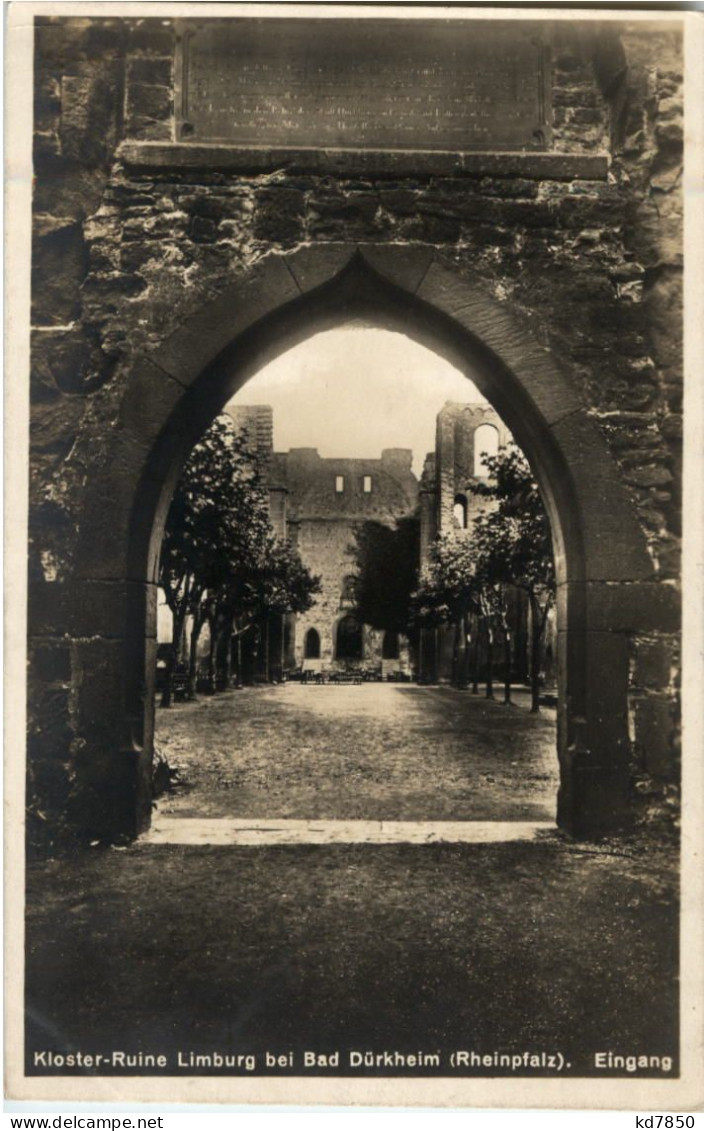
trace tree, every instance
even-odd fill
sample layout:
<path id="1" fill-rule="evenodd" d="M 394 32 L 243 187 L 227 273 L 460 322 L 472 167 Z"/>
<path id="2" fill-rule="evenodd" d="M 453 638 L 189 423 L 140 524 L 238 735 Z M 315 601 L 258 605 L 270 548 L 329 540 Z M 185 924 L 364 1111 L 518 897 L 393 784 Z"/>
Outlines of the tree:
<path id="1" fill-rule="evenodd" d="M 484 456 L 487 478 L 471 486 L 471 490 L 488 501 L 489 507 L 474 518 L 471 530 L 462 535 L 441 535 L 430 549 L 429 561 L 413 599 L 414 618 L 423 624 L 449 623 L 455 625 L 454 680 L 463 684 L 469 659 L 467 646 L 470 624 L 474 623 L 475 662 L 474 687 L 478 678 L 477 641 L 479 625 L 486 635 L 487 661 L 486 695 L 493 697 L 493 650 L 495 629 L 499 628 L 504 641 L 505 702 L 511 701 L 512 644 L 508 597 L 511 586 L 526 591 L 531 611 L 531 710 L 539 711 L 540 659 L 548 614 L 555 601 L 555 577 L 550 526 L 536 482 L 522 453 L 513 445 L 494 457 Z M 461 648 L 464 643 L 465 674 L 461 674 Z"/>
<path id="2" fill-rule="evenodd" d="M 355 545 L 351 548 L 356 561 L 357 577 L 355 588 L 355 603 L 358 619 L 374 628 L 404 634 L 409 634 L 409 613 L 412 595 L 418 584 L 418 564 L 420 549 L 420 523 L 416 514 L 397 519 L 393 527 L 377 521 L 367 521 L 359 525 L 355 531 Z"/>
<path id="3" fill-rule="evenodd" d="M 455 628 L 453 656 L 453 680 L 460 684 L 466 683 L 469 655 L 467 646 L 469 622 L 472 615 L 482 614 L 484 610 L 475 554 L 471 539 L 447 534 L 439 536 L 430 548 L 428 565 L 421 573 L 420 581 L 412 599 L 412 618 L 418 626 L 450 624 Z M 491 694 L 491 685 L 489 681 L 487 693 Z"/>
<path id="4" fill-rule="evenodd" d="M 484 457 L 489 479 L 471 486 L 473 492 L 492 502 L 492 510 L 479 515 L 474 523 L 473 538 L 477 547 L 480 574 L 492 585 L 498 587 L 513 585 L 526 591 L 531 611 L 531 669 L 532 711 L 537 712 L 539 708 L 541 646 L 544 638 L 548 615 L 555 602 L 556 584 L 550 525 L 536 481 L 524 456 L 514 444 L 494 455 Z"/>
<path id="5" fill-rule="evenodd" d="M 504 568 L 505 562 L 497 548 L 502 538 L 500 515 L 493 514 L 475 516 L 472 531 L 472 541 L 475 558 L 476 584 L 487 633 L 487 697 L 493 697 L 492 675 L 493 671 L 493 647 L 494 625 L 498 626 L 503 639 L 504 649 L 504 702 L 511 703 L 512 641 L 511 627 L 509 620 L 508 591 L 512 583 Z"/>
<path id="6" fill-rule="evenodd" d="M 271 659 L 269 650 L 270 638 L 270 621 L 272 616 L 284 617 L 288 614 L 305 612 L 313 606 L 315 596 L 321 590 L 321 578 L 313 575 L 303 563 L 297 550 L 288 540 L 279 539 L 270 531 L 259 556 L 250 560 L 248 573 L 240 579 L 242 583 L 233 594 L 225 585 L 221 595 L 221 608 L 230 638 L 235 637 L 238 649 L 238 676 L 241 671 L 241 637 L 258 620 L 263 620 L 266 678 L 270 679 Z M 281 639 L 283 647 L 283 623 Z"/>
<path id="7" fill-rule="evenodd" d="M 261 557 L 269 535 L 269 526 L 266 495 L 255 458 L 248 446 L 246 433 L 236 430 L 229 417 L 218 417 L 192 451 L 183 470 L 168 513 L 161 552 L 159 580 L 173 617 L 172 641 L 162 701 L 163 706 L 170 706 L 174 668 L 182 645 L 187 617 L 194 617 L 190 645 L 190 683 L 194 684 L 195 658 L 199 634 L 206 620 L 214 621 L 217 596 L 225 586 L 232 596 L 247 574 L 252 560 Z"/>

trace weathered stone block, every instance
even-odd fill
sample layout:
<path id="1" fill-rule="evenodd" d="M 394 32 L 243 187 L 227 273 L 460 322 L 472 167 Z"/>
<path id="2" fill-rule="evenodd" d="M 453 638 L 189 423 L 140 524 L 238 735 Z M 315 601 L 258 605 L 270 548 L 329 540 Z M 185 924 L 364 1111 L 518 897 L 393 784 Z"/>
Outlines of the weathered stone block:
<path id="1" fill-rule="evenodd" d="M 434 248 L 425 244 L 387 245 L 361 242 L 357 245 L 363 258 L 379 275 L 402 288 L 414 293 L 424 278 L 435 256 Z"/>
<path id="2" fill-rule="evenodd" d="M 617 227 L 624 223 L 626 214 L 626 202 L 612 192 L 605 191 L 597 197 L 591 199 L 581 195 L 572 195 L 564 197 L 558 205 L 556 219 L 559 226 L 575 229 Z"/>
<path id="3" fill-rule="evenodd" d="M 52 401 L 46 400 L 42 404 L 36 403 L 30 409 L 30 441 L 36 461 L 35 468 L 41 468 L 44 475 L 58 467 L 71 449 L 76 439 L 85 407 L 78 399 L 58 393 Z"/>
<path id="4" fill-rule="evenodd" d="M 70 708 L 71 693 L 68 687 L 43 684 L 37 679 L 33 678 L 34 672 L 30 666 L 31 714 L 29 733 L 32 753 L 36 759 L 60 760 L 67 761 L 70 756 L 70 746 L 73 736 Z"/>
<path id="5" fill-rule="evenodd" d="M 675 586 L 656 581 L 648 582 L 588 582 L 583 584 L 570 581 L 558 587 L 557 604 L 560 624 L 566 623 L 568 602 L 580 602 L 584 609 L 584 627 L 586 631 L 625 633 L 648 632 L 676 633 L 680 630 L 681 613 L 680 594 Z"/>
<path id="6" fill-rule="evenodd" d="M 417 208 L 418 193 L 410 188 L 391 187 L 387 188 L 379 186 L 379 200 L 381 207 L 395 214 L 405 216 L 413 215 Z"/>
<path id="7" fill-rule="evenodd" d="M 144 126 L 156 122 L 163 122 L 171 118 L 173 111 L 173 95 L 170 86 L 160 86 L 134 83 L 129 86 L 128 94 L 126 128 L 127 135 L 142 130 Z"/>
<path id="8" fill-rule="evenodd" d="M 61 581 L 47 582 L 42 578 L 30 576 L 28 607 L 28 637 L 45 637 L 55 634 L 59 636 L 70 631 L 74 605 L 70 595 L 72 591 L 70 584 Z"/>
<path id="9" fill-rule="evenodd" d="M 117 75 L 114 65 L 106 65 L 104 61 L 86 73 L 77 75 L 63 75 L 61 82 L 61 115 L 60 134 L 62 155 L 86 165 L 101 165 L 108 161 L 117 140 L 117 118 L 119 97 Z"/>
<path id="10" fill-rule="evenodd" d="M 83 291 L 84 301 L 93 303 L 114 300 L 122 296 L 132 298 L 140 294 L 147 286 L 146 281 L 138 274 L 133 272 L 112 271 L 104 274 L 91 274 L 84 285 Z"/>
<path id="11" fill-rule="evenodd" d="M 217 223 L 213 220 L 202 216 L 194 216 L 191 220 L 188 226 L 188 237 L 196 243 L 214 243 L 218 238 L 219 233 Z"/>
<path id="12" fill-rule="evenodd" d="M 282 187 L 263 190 L 257 193 L 253 230 L 255 238 L 280 243 L 290 243 L 298 241 L 302 237 L 303 229 L 304 195 L 300 190 Z"/>
<path id="13" fill-rule="evenodd" d="M 155 584 L 146 584 L 135 581 L 121 581 L 88 579 L 76 582 L 72 592 L 71 602 L 70 631 L 77 637 L 90 637 L 99 635 L 105 638 L 121 639 L 130 623 L 143 624 L 146 637 L 156 637 L 157 596 Z"/>
<path id="14" fill-rule="evenodd" d="M 666 467 L 656 464 L 650 466 L 635 468 L 628 473 L 625 477 L 627 481 L 638 486 L 649 487 L 661 486 L 672 482 L 672 474 Z"/>
<path id="15" fill-rule="evenodd" d="M 577 482 L 590 482 L 589 491 L 580 492 L 581 523 L 585 548 L 585 580 L 645 580 L 653 576 L 654 566 L 647 551 L 645 540 L 634 515 L 632 505 L 604 443 L 593 425 L 582 414 L 576 413 L 553 425 L 552 431 L 562 451 L 568 452 L 573 474 Z"/>
<path id="16" fill-rule="evenodd" d="M 35 229 L 32 254 L 32 324 L 60 325 L 69 323 L 77 317 L 80 311 L 80 300 L 79 289 L 87 272 L 89 261 L 81 225 L 71 219 L 44 217 Z"/>
<path id="17" fill-rule="evenodd" d="M 663 639 L 637 639 L 634 646 L 635 650 L 632 678 L 632 682 L 636 687 L 662 690 L 667 689 L 670 684 L 677 657 L 674 653 L 673 642 Z"/>
<path id="18" fill-rule="evenodd" d="M 482 195 L 504 199 L 521 198 L 532 199 L 538 196 L 539 188 L 539 183 L 533 180 L 518 178 L 483 178 L 479 183 L 479 189 Z"/>
<path id="19" fill-rule="evenodd" d="M 418 228 L 411 236 L 420 239 L 430 244 L 454 244 L 459 240 L 462 228 L 460 219 L 449 215 L 426 215 L 420 216 Z"/>
<path id="20" fill-rule="evenodd" d="M 146 211 L 142 214 L 126 220 L 122 227 L 121 237 L 123 241 L 139 240 L 156 240 L 176 238 L 187 234 L 189 218 L 185 212 L 178 210 L 172 212 L 160 213 L 150 213 Z"/>
<path id="21" fill-rule="evenodd" d="M 65 641 L 36 641 L 30 648 L 30 661 L 33 678 L 42 683 L 64 683 L 70 680 L 71 672 L 70 647 Z"/>
<path id="22" fill-rule="evenodd" d="M 656 124 L 655 133 L 657 144 L 663 146 L 675 146 L 680 147 L 683 143 L 683 124 L 681 120 L 669 120 L 667 121 L 660 121 Z"/>
<path id="23" fill-rule="evenodd" d="M 173 60 L 172 51 L 162 57 L 148 56 L 133 57 L 128 60 L 127 67 L 127 81 L 130 88 L 134 84 L 140 85 L 159 86 L 167 88 L 171 85 L 173 66 Z"/>
<path id="24" fill-rule="evenodd" d="M 159 20 L 146 20 L 128 27 L 128 46 L 131 54 L 141 53 L 146 57 L 157 57 L 168 56 L 173 53 L 174 41 L 173 27 L 163 27 Z"/>
<path id="25" fill-rule="evenodd" d="M 669 696 L 652 694 L 635 702 L 635 736 L 637 749 L 642 759 L 646 772 L 656 777 L 671 778 L 677 769 L 673 755 L 673 718 L 672 703 Z"/>
<path id="26" fill-rule="evenodd" d="M 336 243 L 331 241 L 315 247 L 303 247 L 286 255 L 285 262 L 301 293 L 305 293 L 330 280 L 342 271 L 352 260 L 357 250 L 357 244 L 353 242 L 344 242 Z M 374 246 L 369 243 L 366 248 Z"/>

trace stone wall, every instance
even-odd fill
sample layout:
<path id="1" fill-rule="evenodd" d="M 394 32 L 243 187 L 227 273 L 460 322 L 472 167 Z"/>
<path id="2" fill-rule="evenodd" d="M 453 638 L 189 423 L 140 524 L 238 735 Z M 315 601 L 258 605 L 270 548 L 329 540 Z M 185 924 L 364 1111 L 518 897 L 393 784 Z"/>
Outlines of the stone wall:
<path id="1" fill-rule="evenodd" d="M 365 522 L 381 522 L 389 525 L 415 510 L 417 499 L 417 481 L 411 470 L 412 454 L 411 450 L 389 449 L 382 452 L 381 459 L 321 458 L 316 449 L 294 449 L 287 453 L 275 453 L 270 472 L 273 484 L 279 489 L 274 494 L 285 498 L 285 529 L 311 573 L 321 578 L 321 590 L 310 610 L 296 618 L 293 645 L 296 665 L 301 667 L 304 657 L 304 642 L 309 628 L 315 628 L 320 637 L 320 659 L 322 668 L 336 667 L 336 628 L 341 618 L 353 610 L 353 599 L 345 593 L 345 580 L 356 575 L 355 529 Z M 371 666 L 380 665 L 383 634 L 364 626 L 363 662 Z M 365 476 L 371 480 L 371 491 L 363 490 Z M 335 490 L 338 477 L 343 479 L 343 491 Z"/>
<path id="2" fill-rule="evenodd" d="M 491 406 L 478 404 L 464 405 L 447 403 L 437 417 L 436 450 L 433 462 L 436 479 L 436 504 L 438 516 L 434 525 L 439 533 L 451 532 L 459 528 L 453 512 L 455 500 L 458 496 L 465 500 L 465 526 L 469 530 L 476 515 L 486 507 L 486 502 L 471 492 L 470 485 L 477 482 L 476 463 L 477 429 L 486 424 L 496 428 L 498 445 L 504 448 L 511 440 L 511 434 Z"/>
<path id="3" fill-rule="evenodd" d="M 35 162 L 30 535 L 30 773 L 41 812 L 81 812 L 80 762 L 86 718 L 100 709 L 80 699 L 88 652 L 99 667 L 110 641 L 92 640 L 86 606 L 78 614 L 72 588 L 84 485 L 104 470 L 107 436 L 121 426 L 120 409 L 137 352 L 156 348 L 246 270 L 285 250 L 336 242 L 433 248 L 435 262 L 497 299 L 559 365 L 604 437 L 638 515 L 667 610 L 679 572 L 681 443 L 682 69 L 680 32 L 666 25 L 553 23 L 553 151 L 549 159 L 427 157 L 404 153 L 376 158 L 310 154 L 267 164 L 266 154 L 216 155 L 168 147 L 174 136 L 174 30 L 171 21 L 40 17 L 36 34 Z M 678 616 L 665 611 L 648 630 L 629 634 L 633 765 L 648 812 L 662 813 L 676 783 L 677 669 Z M 119 696 L 122 691 L 107 668 L 102 696 Z"/>

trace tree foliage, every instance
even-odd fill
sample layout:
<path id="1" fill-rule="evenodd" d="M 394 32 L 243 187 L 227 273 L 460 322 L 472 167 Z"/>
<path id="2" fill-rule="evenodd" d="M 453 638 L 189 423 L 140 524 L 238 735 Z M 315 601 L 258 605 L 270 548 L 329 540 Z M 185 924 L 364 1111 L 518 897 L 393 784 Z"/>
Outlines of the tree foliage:
<path id="1" fill-rule="evenodd" d="M 487 507 L 476 516 L 466 536 L 440 536 L 431 549 L 429 559 L 412 602 L 414 617 L 426 624 L 448 623 L 463 627 L 457 639 L 467 639 L 470 619 L 479 624 L 486 636 L 488 651 L 488 682 L 491 678 L 491 652 L 495 629 L 502 634 L 505 649 L 506 699 L 510 699 L 511 636 L 508 615 L 508 594 L 511 586 L 524 590 L 530 603 L 532 634 L 532 709 L 538 710 L 540 654 L 549 612 L 555 601 L 555 574 L 550 525 L 538 488 L 525 457 L 514 444 L 493 456 L 485 456 L 486 478 L 471 485 L 470 490 L 487 500 Z"/>
<path id="2" fill-rule="evenodd" d="M 160 583 L 173 616 L 173 639 L 162 704 L 170 703 L 172 673 L 188 617 L 193 617 L 189 649 L 189 687 L 191 695 L 195 689 L 196 648 L 203 625 L 209 623 L 211 638 L 209 666 L 211 670 L 218 639 L 231 632 L 235 619 L 241 627 L 266 614 L 302 611 L 308 607 L 320 583 L 310 575 L 292 546 L 276 538 L 269 522 L 267 494 L 258 461 L 249 446 L 246 431 L 236 429 L 228 416 L 218 417 L 192 451 L 182 473 L 168 513 L 160 560 Z"/>
<path id="3" fill-rule="evenodd" d="M 555 572 L 550 524 L 538 487 L 524 454 L 513 443 L 497 455 L 484 457 L 489 478 L 471 486 L 473 493 L 492 501 L 491 511 L 480 514 L 474 524 L 473 537 L 485 562 L 489 577 L 516 585 L 544 601 L 555 594 Z"/>
<path id="4" fill-rule="evenodd" d="M 226 584 L 233 592 L 243 583 L 251 561 L 263 552 L 269 529 L 266 496 L 256 461 L 248 447 L 246 433 L 236 431 L 228 417 L 218 417 L 192 451 L 182 472 L 168 513 L 160 558 L 160 583 L 173 614 L 195 613 L 205 590 L 218 590 Z"/>
<path id="5" fill-rule="evenodd" d="M 315 595 L 321 591 L 321 579 L 312 575 L 303 563 L 298 552 L 290 542 L 270 536 L 267 542 L 265 552 L 249 580 L 248 602 L 252 611 L 265 615 L 274 614 L 303 613 L 312 607 Z"/>
<path id="6" fill-rule="evenodd" d="M 478 611 L 480 599 L 476 557 L 471 539 L 446 534 L 439 536 L 430 547 L 428 564 L 421 572 L 418 586 L 412 597 L 411 609 L 413 618 L 425 624 L 434 626 L 444 623 L 455 624 L 471 611 Z"/>
<path id="7" fill-rule="evenodd" d="M 355 543 L 352 549 L 356 562 L 357 574 L 355 589 L 355 604 L 359 620 L 377 629 L 407 634 L 409 630 L 409 608 L 412 594 L 418 583 L 418 568 L 420 537 L 420 526 L 417 514 L 399 518 L 393 527 L 377 521 L 367 521 L 359 525 L 355 531 Z"/>

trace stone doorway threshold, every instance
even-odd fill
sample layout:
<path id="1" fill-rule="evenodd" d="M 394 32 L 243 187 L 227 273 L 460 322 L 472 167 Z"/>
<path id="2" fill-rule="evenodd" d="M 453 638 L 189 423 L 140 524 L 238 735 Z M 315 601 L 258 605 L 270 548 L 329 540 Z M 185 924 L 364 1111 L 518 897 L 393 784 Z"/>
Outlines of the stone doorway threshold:
<path id="1" fill-rule="evenodd" d="M 186 818 L 157 816 L 148 832 L 139 839 L 144 844 L 251 846 L 334 844 L 376 844 L 499 843 L 536 840 L 543 834 L 554 832 L 557 827 L 551 822 L 487 821 L 394 821 L 215 818 Z"/>

